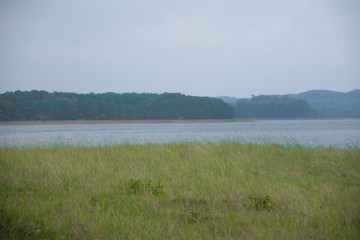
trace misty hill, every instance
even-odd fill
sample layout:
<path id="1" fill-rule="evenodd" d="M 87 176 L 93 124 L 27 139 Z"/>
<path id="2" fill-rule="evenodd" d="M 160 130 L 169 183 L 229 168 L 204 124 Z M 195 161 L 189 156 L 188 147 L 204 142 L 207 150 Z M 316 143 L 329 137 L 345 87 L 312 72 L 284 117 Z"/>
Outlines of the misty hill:
<path id="1" fill-rule="evenodd" d="M 122 94 L 112 93 L 96 94 L 92 93 L 88 94 L 83 94 L 59 92 L 50 93 L 45 91 L 34 91 L 22 91 L 8 92 L 0 95 L 0 120 L 73 120 L 77 119 L 100 120 L 136 120 L 159 119 L 223 119 L 235 117 L 234 109 L 228 104 L 217 98 L 188 96 L 178 93 L 170 93 L 156 94 L 144 93 L 140 94 L 134 93 L 126 93 Z"/>
<path id="2" fill-rule="evenodd" d="M 239 98 L 226 96 L 221 96 L 217 97 L 219 98 L 225 102 L 231 105 L 231 106 L 235 106 L 236 102 L 240 99 Z"/>
<path id="3" fill-rule="evenodd" d="M 261 95 L 259 96 L 253 97 L 250 99 L 240 99 L 236 102 L 235 106 L 236 116 L 240 118 L 295 118 L 316 117 L 320 115 L 313 109 L 312 109 L 306 101 L 302 99 L 297 99 L 291 98 L 287 96 L 271 96 Z"/>
<path id="4" fill-rule="evenodd" d="M 307 101 L 311 107 L 320 113 L 326 116 L 333 117 L 349 117 L 360 116 L 360 90 L 354 90 L 346 93 L 326 90 L 313 90 L 297 94 L 291 94 L 287 96 L 298 99 L 303 99 Z"/>
<path id="5" fill-rule="evenodd" d="M 298 94 L 276 95 L 266 95 L 269 96 L 273 96 L 282 97 L 287 96 L 293 99 L 301 99 L 307 101 L 310 107 L 318 113 L 318 116 L 325 117 L 356 117 L 360 116 L 360 90 L 354 90 L 346 93 L 326 90 L 312 90 Z M 237 101 L 243 100 L 239 98 L 222 96 L 223 97 L 218 97 L 231 105 L 235 106 Z M 237 117 L 241 117 L 240 116 L 237 109 Z"/>

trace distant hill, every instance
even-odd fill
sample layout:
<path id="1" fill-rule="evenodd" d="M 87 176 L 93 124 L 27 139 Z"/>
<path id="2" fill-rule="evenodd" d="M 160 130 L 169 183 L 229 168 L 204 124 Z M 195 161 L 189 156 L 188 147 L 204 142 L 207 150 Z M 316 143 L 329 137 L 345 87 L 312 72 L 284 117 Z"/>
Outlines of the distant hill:
<path id="1" fill-rule="evenodd" d="M 225 102 L 231 105 L 232 106 L 236 105 L 235 104 L 239 99 L 240 98 L 225 96 L 221 96 L 217 97 L 219 98 Z"/>
<path id="2" fill-rule="evenodd" d="M 286 96 L 293 99 L 301 99 L 306 101 L 309 105 L 309 107 L 316 111 L 319 117 L 360 117 L 360 90 L 357 89 L 346 93 L 334 91 L 324 90 L 312 90 L 305 92 L 297 94 L 275 95 L 271 95 L 272 97 L 276 96 L 280 98 Z M 236 108 L 236 106 L 240 99 L 242 102 L 244 99 L 233 97 L 222 96 L 218 97 Z M 237 110 L 238 118 L 239 117 L 238 110 Z"/>
<path id="3" fill-rule="evenodd" d="M 326 116 L 333 117 L 349 117 L 360 116 L 360 90 L 354 90 L 346 93 L 326 90 L 313 90 L 297 94 L 291 94 L 287 96 L 293 98 L 306 100 L 313 109 Z"/>
<path id="4" fill-rule="evenodd" d="M 234 106 L 237 118 L 307 118 L 318 117 L 319 115 L 316 111 L 309 106 L 308 102 L 302 99 L 297 99 L 286 96 L 273 96 L 262 95 L 254 97 L 250 99 L 239 99 Z"/>

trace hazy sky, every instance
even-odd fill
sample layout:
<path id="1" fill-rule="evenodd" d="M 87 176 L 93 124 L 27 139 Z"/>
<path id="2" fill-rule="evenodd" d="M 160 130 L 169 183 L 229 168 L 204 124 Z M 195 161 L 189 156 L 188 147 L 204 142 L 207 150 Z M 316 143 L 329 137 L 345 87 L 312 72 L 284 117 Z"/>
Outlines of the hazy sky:
<path id="1" fill-rule="evenodd" d="M 0 92 L 37 89 L 51 91 L 86 92 L 149 92 L 153 93 L 176 92 L 199 96 L 223 96 L 248 97 L 252 94 L 274 94 L 297 93 L 313 89 L 324 89 L 340 91 L 349 91 L 360 87 L 360 0 L 207 0 L 102 0 L 0 0 Z"/>

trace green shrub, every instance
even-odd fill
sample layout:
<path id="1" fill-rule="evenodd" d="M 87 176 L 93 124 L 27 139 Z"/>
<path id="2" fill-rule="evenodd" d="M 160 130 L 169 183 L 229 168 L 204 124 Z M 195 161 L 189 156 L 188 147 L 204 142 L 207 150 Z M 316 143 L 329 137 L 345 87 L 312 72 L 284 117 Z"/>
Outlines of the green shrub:
<path id="1" fill-rule="evenodd" d="M 152 194 L 157 196 L 157 195 L 165 193 L 164 192 L 164 187 L 162 183 L 160 181 L 155 184 L 153 183 L 151 179 L 143 179 L 140 178 L 136 179 L 129 179 L 128 181 L 124 181 L 124 184 L 127 194 L 131 195 L 136 194 Z"/>
<path id="2" fill-rule="evenodd" d="M 256 210 L 269 210 L 273 208 L 275 204 L 270 198 L 267 194 L 265 197 L 254 197 L 250 196 L 251 201 L 252 199 Z"/>

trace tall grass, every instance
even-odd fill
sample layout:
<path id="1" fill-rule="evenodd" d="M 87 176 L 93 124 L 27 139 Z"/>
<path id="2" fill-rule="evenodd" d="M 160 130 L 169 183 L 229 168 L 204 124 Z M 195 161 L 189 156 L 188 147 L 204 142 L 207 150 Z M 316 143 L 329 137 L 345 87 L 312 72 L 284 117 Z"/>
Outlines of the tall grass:
<path id="1" fill-rule="evenodd" d="M 360 149 L 309 148 L 296 145 L 287 147 L 275 144 L 253 145 L 233 142 L 211 143 L 204 142 L 190 143 L 178 143 L 136 145 L 128 144 L 109 146 L 58 146 L 6 147 L 0 148 L 0 237 L 7 239 L 360 239 Z"/>

